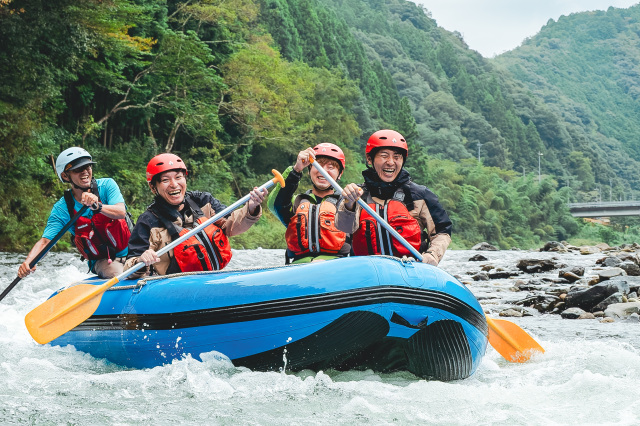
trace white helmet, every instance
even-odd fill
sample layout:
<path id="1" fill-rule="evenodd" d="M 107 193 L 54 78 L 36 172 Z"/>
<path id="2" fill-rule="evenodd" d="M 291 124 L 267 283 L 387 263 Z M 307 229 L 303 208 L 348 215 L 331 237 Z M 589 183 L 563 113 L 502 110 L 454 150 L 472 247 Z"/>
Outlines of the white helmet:
<path id="1" fill-rule="evenodd" d="M 58 155 L 56 162 L 56 171 L 59 178 L 63 183 L 65 181 L 60 174 L 64 172 L 82 167 L 88 164 L 96 164 L 92 159 L 91 155 L 84 149 L 79 147 L 70 147 Z"/>

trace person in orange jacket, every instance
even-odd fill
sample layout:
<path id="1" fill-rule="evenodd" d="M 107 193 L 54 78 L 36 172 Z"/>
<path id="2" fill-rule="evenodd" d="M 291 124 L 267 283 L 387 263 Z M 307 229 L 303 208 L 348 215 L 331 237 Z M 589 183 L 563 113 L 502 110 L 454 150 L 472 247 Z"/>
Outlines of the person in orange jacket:
<path id="1" fill-rule="evenodd" d="M 280 188 L 279 184 L 269 197 L 269 208 L 287 228 L 285 235 L 287 244 L 286 263 L 304 263 L 316 260 L 326 260 L 346 256 L 350 253 L 350 235 L 335 228 L 335 215 L 340 198 L 334 191 L 330 183 L 313 167 L 308 168 L 312 185 L 311 189 L 295 196 L 304 169 L 311 165 L 310 159 L 315 158 L 334 180 L 338 180 L 344 171 L 346 162 L 344 152 L 337 145 L 330 143 L 321 143 L 313 147 L 300 151 L 295 164 L 286 169 L 283 175 L 285 179 L 285 188 Z"/>

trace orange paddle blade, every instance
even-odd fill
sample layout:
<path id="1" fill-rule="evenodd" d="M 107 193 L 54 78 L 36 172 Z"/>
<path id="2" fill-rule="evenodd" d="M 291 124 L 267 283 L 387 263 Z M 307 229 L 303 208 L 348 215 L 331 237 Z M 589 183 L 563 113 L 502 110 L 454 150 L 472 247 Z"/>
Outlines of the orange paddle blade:
<path id="1" fill-rule="evenodd" d="M 118 282 L 118 278 L 113 278 L 100 286 L 85 284 L 77 285 L 67 289 L 52 297 L 28 313 L 25 318 L 25 323 L 29 332 L 35 341 L 41 344 L 45 344 L 64 334 L 74 328 L 92 315 L 100 304 L 102 293 Z"/>
<path id="2" fill-rule="evenodd" d="M 520 327 L 514 323 L 504 320 L 491 318 L 486 315 L 486 319 L 489 327 L 489 334 L 488 339 L 490 344 L 508 361 L 522 363 L 528 361 L 535 353 L 545 353 L 544 349 L 527 333 Z"/>

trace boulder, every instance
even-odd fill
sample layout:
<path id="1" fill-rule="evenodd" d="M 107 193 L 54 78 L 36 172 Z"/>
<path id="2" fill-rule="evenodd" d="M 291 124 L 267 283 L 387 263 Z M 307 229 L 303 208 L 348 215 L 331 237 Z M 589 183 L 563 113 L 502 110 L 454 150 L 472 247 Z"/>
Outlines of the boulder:
<path id="1" fill-rule="evenodd" d="M 580 318 L 581 315 L 585 313 L 585 311 L 581 309 L 576 307 L 572 307 L 565 310 L 561 313 L 561 317 L 565 319 L 576 319 Z"/>
<path id="2" fill-rule="evenodd" d="M 564 279 L 572 283 L 577 281 L 580 280 L 580 276 L 579 276 L 572 272 L 568 271 L 560 270 L 559 273 L 559 277 Z"/>
<path id="3" fill-rule="evenodd" d="M 634 262 L 630 261 L 624 261 L 618 265 L 620 268 L 624 270 L 627 275 L 632 276 L 640 276 L 640 266 Z"/>
<path id="4" fill-rule="evenodd" d="M 477 254 L 473 256 L 468 260 L 471 261 L 487 261 L 488 259 L 488 258 L 480 254 Z"/>
<path id="5" fill-rule="evenodd" d="M 616 292 L 597 304 L 593 309 L 595 311 L 601 311 L 605 310 L 608 306 L 613 304 L 626 302 L 626 298 L 620 292 Z"/>
<path id="6" fill-rule="evenodd" d="M 487 273 L 485 272 L 481 272 L 476 274 L 471 277 L 474 281 L 488 281 L 489 279 L 489 277 Z"/>
<path id="7" fill-rule="evenodd" d="M 609 305 L 605 311 L 605 316 L 613 318 L 624 319 L 628 318 L 632 314 L 640 314 L 640 302 L 634 302 L 632 303 L 623 303 L 613 304 Z"/>
<path id="8" fill-rule="evenodd" d="M 599 248 L 591 246 L 582 246 L 578 249 L 580 249 L 580 253 L 583 255 L 588 255 L 598 253 L 602 251 Z"/>
<path id="9" fill-rule="evenodd" d="M 615 268 L 611 268 L 600 271 L 597 273 L 599 278 L 600 282 L 608 280 L 615 277 L 622 276 L 626 275 L 626 273 L 622 268 L 614 267 Z"/>
<path id="10" fill-rule="evenodd" d="M 558 264 L 552 259 L 520 259 L 517 264 L 517 268 L 524 272 L 529 273 L 537 273 L 551 270 L 567 266 Z"/>
<path id="11" fill-rule="evenodd" d="M 473 246 L 471 249 L 473 250 L 482 251 L 498 251 L 498 248 L 486 242 L 482 242 Z"/>
<path id="12" fill-rule="evenodd" d="M 580 288 L 570 290 L 565 299 L 567 307 L 577 307 L 587 311 L 591 311 L 601 302 L 613 294 L 618 293 L 625 294 L 625 295 L 629 293 L 629 286 L 626 281 L 618 280 L 605 282 L 584 289 Z"/>
<path id="13" fill-rule="evenodd" d="M 611 257 L 607 257 L 602 261 L 602 265 L 606 267 L 615 267 L 619 266 L 622 262 L 623 261 L 619 258 L 614 256 L 609 256 Z"/>
<path id="14" fill-rule="evenodd" d="M 567 248 L 562 243 L 555 241 L 549 241 L 542 247 L 540 251 L 553 252 L 557 252 L 564 253 L 568 252 Z"/>

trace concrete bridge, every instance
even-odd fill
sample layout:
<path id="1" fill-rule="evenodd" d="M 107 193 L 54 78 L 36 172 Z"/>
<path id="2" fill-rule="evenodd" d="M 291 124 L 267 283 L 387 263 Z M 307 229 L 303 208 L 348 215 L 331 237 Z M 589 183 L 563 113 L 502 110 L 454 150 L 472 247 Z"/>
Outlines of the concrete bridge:
<path id="1" fill-rule="evenodd" d="M 620 201 L 618 202 L 602 202 L 580 203 L 569 203 L 568 206 L 573 217 L 585 217 L 590 218 L 601 217 L 624 216 L 640 216 L 640 201 Z"/>

